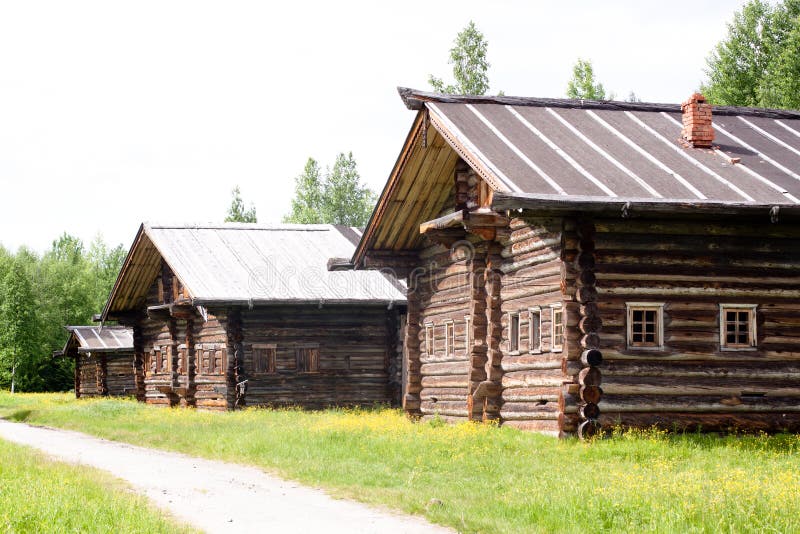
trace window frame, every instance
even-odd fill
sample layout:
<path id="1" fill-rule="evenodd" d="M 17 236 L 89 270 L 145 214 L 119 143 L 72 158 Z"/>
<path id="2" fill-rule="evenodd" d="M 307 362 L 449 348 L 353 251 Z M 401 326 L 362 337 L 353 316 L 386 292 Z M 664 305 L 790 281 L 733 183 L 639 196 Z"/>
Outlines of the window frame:
<path id="1" fill-rule="evenodd" d="M 445 357 L 455 357 L 455 335 L 454 320 L 446 320 L 443 324 L 444 328 L 445 340 Z"/>
<path id="2" fill-rule="evenodd" d="M 541 307 L 536 306 L 528 308 L 528 352 L 534 354 L 540 354 L 543 352 L 542 339 L 542 332 Z M 535 337 L 538 342 L 534 345 L 533 341 L 535 333 Z M 536 323 L 534 326 L 534 318 L 536 318 Z"/>
<path id="3" fill-rule="evenodd" d="M 748 351 L 758 350 L 757 341 L 757 314 L 758 304 L 719 303 L 719 330 L 720 350 L 725 352 Z M 725 314 L 730 311 L 748 312 L 748 327 L 747 331 L 748 337 L 748 344 L 745 345 L 736 343 L 732 345 L 727 342 L 727 335 Z"/>
<path id="4" fill-rule="evenodd" d="M 320 372 L 320 348 L 319 344 L 303 344 L 295 346 L 296 369 L 295 369 L 298 374 L 316 374 Z M 315 349 L 316 353 L 316 359 L 310 358 L 307 351 L 310 351 Z M 302 370 L 300 367 L 301 358 L 305 361 Z M 316 364 L 314 366 L 310 365 L 312 363 Z"/>
<path id="5" fill-rule="evenodd" d="M 464 341 L 465 345 L 465 353 L 468 357 L 471 353 L 472 349 L 472 329 L 471 327 L 472 323 L 472 319 L 471 315 L 464 315 L 465 327 Z"/>
<path id="6" fill-rule="evenodd" d="M 254 375 L 272 375 L 277 374 L 277 343 L 252 343 L 252 365 L 251 370 Z M 265 370 L 259 370 L 262 368 L 258 364 L 258 351 L 265 351 Z"/>
<path id="7" fill-rule="evenodd" d="M 549 305 L 551 310 L 550 333 L 550 340 L 551 352 L 562 352 L 564 346 L 566 317 L 565 319 L 565 310 L 561 302 Z M 561 336 L 561 343 L 556 345 L 556 328 L 557 324 L 555 319 L 557 311 L 561 316 L 561 320 L 559 324 L 561 331 L 560 338 Z"/>
<path id="8" fill-rule="evenodd" d="M 425 336 L 425 352 L 427 356 L 435 356 L 435 337 L 434 322 L 429 322 L 424 324 Z"/>
<path id="9" fill-rule="evenodd" d="M 509 354 L 519 354 L 521 346 L 521 311 L 514 311 L 508 313 L 509 320 L 508 324 Z"/>
<path id="10" fill-rule="evenodd" d="M 661 302 L 626 302 L 626 346 L 628 350 L 645 351 L 660 351 L 664 350 L 664 309 L 665 303 Z M 633 340 L 633 311 L 656 311 L 655 330 L 656 340 L 653 345 L 637 344 Z"/>

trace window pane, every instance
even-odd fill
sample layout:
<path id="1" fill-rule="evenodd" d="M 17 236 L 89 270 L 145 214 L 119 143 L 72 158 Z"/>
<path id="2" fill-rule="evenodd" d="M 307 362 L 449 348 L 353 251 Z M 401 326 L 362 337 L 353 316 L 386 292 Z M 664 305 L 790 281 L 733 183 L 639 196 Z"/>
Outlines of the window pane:
<path id="1" fill-rule="evenodd" d="M 633 319 L 634 323 L 639 323 L 643 321 L 644 312 L 641 310 L 634 310 L 633 313 Z"/>

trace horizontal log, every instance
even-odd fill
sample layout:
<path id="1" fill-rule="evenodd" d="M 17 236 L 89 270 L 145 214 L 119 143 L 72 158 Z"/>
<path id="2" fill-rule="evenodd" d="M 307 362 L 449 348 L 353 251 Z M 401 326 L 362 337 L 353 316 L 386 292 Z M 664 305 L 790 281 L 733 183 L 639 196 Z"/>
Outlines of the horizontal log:
<path id="1" fill-rule="evenodd" d="M 537 420 L 503 420 L 503 426 L 506 427 L 514 428 L 525 431 L 530 431 L 557 435 L 559 430 L 558 420 L 548 419 L 541 419 Z"/>
<path id="2" fill-rule="evenodd" d="M 693 396 L 626 395 L 611 395 L 606 392 L 601 401 L 600 405 L 604 412 L 669 412 L 673 411 L 688 412 L 732 413 L 737 412 L 800 412 L 800 403 L 796 396 L 788 397 L 762 397 L 750 398 L 743 396 L 728 396 L 724 397 L 719 395 Z"/>
<path id="3" fill-rule="evenodd" d="M 551 386 L 547 387 L 536 387 L 514 388 L 505 388 L 502 392 L 501 398 L 507 402 L 537 402 L 541 401 L 554 402 L 558 402 L 558 398 L 560 390 L 560 386 Z"/>
<path id="4" fill-rule="evenodd" d="M 667 430 L 676 431 L 746 431 L 750 432 L 763 431 L 772 432 L 779 431 L 800 432 L 800 413 L 795 412 L 781 413 L 703 413 L 675 411 L 671 412 L 610 412 L 606 410 L 600 416 L 599 421 L 604 428 L 619 426 L 625 428 L 648 428 L 653 426 Z"/>
<path id="5" fill-rule="evenodd" d="M 578 374 L 578 383 L 583 386 L 600 386 L 602 381 L 602 375 L 597 367 L 588 367 L 581 370 Z"/>

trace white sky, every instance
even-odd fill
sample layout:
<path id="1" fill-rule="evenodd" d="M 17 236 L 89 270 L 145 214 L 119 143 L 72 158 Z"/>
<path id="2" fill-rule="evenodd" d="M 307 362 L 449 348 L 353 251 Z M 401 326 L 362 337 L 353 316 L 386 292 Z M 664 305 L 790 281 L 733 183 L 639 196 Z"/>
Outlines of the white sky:
<path id="1" fill-rule="evenodd" d="M 383 187 L 414 117 L 397 96 L 397 85 L 427 90 L 429 73 L 451 80 L 448 52 L 457 33 L 472 19 L 488 40 L 492 91 L 521 96 L 562 97 L 576 57 L 592 59 L 598 79 L 621 100 L 632 90 L 645 101 L 680 102 L 701 84 L 706 55 L 725 34 L 726 26 L 743 1 L 597 2 L 450 1 L 446 2 L 281 2 L 278 7 L 262 1 L 50 1 L 25 0 L 0 2 L 0 243 L 12 250 L 23 244 L 41 252 L 64 230 L 88 242 L 99 233 L 111 244 L 130 245 L 140 222 L 220 222 L 224 218 L 233 186 L 239 184 L 246 202 L 254 202 L 260 222 L 278 222 L 288 210 L 295 181 L 309 155 L 328 166 L 340 151 L 353 151 L 363 179 L 377 192 Z"/>

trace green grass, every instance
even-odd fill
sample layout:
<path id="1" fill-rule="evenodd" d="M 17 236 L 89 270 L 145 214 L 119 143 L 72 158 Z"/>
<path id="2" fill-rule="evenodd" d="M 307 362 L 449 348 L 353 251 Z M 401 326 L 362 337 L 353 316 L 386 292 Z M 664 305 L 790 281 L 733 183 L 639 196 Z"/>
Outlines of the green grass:
<path id="1" fill-rule="evenodd" d="M 77 430 L 112 439 L 260 466 L 267 470 L 345 496 L 414 513 L 465 532 L 584 532 L 588 531 L 727 532 L 800 532 L 800 435 L 757 436 L 670 435 L 656 430 L 622 434 L 590 444 L 475 424 L 411 423 L 397 410 L 334 410 L 319 412 L 251 409 L 228 414 L 157 408 L 125 400 L 76 400 L 65 395 L 0 395 L 0 416 Z"/>
<path id="2" fill-rule="evenodd" d="M 122 482 L 98 470 L 52 461 L 32 449 L 0 440 L 0 532 L 21 533 L 70 532 L 91 533 L 159 533 L 192 532 L 189 528 L 180 525 L 149 504 L 146 498 L 132 493 Z"/>

